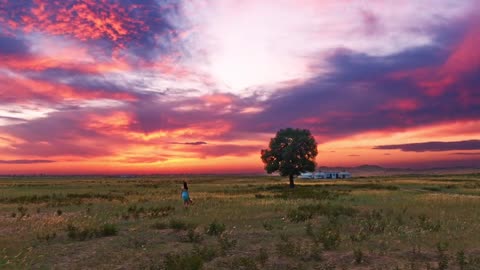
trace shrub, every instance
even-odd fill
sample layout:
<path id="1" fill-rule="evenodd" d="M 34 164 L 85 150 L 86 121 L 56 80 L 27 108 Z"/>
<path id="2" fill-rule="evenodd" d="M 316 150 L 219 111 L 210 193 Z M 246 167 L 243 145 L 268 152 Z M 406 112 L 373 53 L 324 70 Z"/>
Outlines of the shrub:
<path id="1" fill-rule="evenodd" d="M 418 216 L 418 221 L 417 223 L 420 228 L 425 231 L 437 232 L 440 230 L 441 226 L 440 222 L 434 222 L 424 214 L 422 214 Z"/>
<path id="2" fill-rule="evenodd" d="M 316 244 L 321 243 L 326 250 L 333 250 L 337 248 L 341 242 L 340 233 L 338 226 L 333 223 L 323 226 L 319 230 L 314 230 L 311 224 L 307 224 L 306 233 Z"/>
<path id="3" fill-rule="evenodd" d="M 152 228 L 156 229 L 161 230 L 167 229 L 169 226 L 165 223 L 161 222 L 157 222 L 153 224 L 152 227 Z"/>
<path id="4" fill-rule="evenodd" d="M 218 240 L 222 254 L 227 254 L 225 253 L 232 249 L 237 245 L 237 240 L 228 238 L 227 236 L 223 235 L 219 237 L 218 236 Z"/>
<path id="5" fill-rule="evenodd" d="M 340 233 L 338 229 L 336 228 L 322 227 L 319 232 L 318 237 L 319 242 L 321 242 L 326 250 L 332 250 L 336 249 L 339 245 L 341 241 L 340 237 Z"/>
<path id="6" fill-rule="evenodd" d="M 449 262 L 449 258 L 447 253 L 446 253 L 448 244 L 444 243 L 441 243 L 441 242 L 437 244 L 437 252 L 438 266 L 438 270 L 444 270 L 448 269 Z"/>
<path id="7" fill-rule="evenodd" d="M 301 205 L 295 210 L 290 211 L 287 215 L 290 221 L 295 222 L 302 222 L 312 218 L 315 215 L 320 215 L 329 217 L 334 218 L 338 217 L 342 215 L 347 216 L 354 216 L 358 212 L 356 209 L 349 207 L 327 203 L 328 204 L 317 204 Z"/>
<path id="8" fill-rule="evenodd" d="M 215 248 L 207 246 L 199 247 L 200 246 L 195 246 L 192 253 L 198 256 L 204 261 L 208 262 L 214 259 L 217 255 L 217 251 Z"/>
<path id="9" fill-rule="evenodd" d="M 202 236 L 193 229 L 189 229 L 187 235 L 188 242 L 194 243 L 198 243 L 202 241 Z"/>
<path id="10" fill-rule="evenodd" d="M 61 209 L 58 209 L 56 212 L 57 215 L 60 216 L 61 216 L 63 212 L 62 211 Z"/>
<path id="11" fill-rule="evenodd" d="M 19 206 L 17 209 L 20 214 L 20 218 L 26 216 L 28 211 L 28 209 L 22 206 Z"/>
<path id="12" fill-rule="evenodd" d="M 303 211 L 296 209 L 292 210 L 287 214 L 287 217 L 290 221 L 298 223 L 299 222 L 303 222 L 312 218 L 313 217 L 313 213 L 308 211 Z"/>
<path id="13" fill-rule="evenodd" d="M 361 249 L 354 249 L 353 253 L 354 257 L 354 260 L 356 264 L 361 264 L 364 260 L 364 255 Z"/>
<path id="14" fill-rule="evenodd" d="M 460 270 L 464 270 L 467 264 L 465 253 L 462 249 L 461 251 L 457 252 L 456 257 L 456 261 L 458 264 Z"/>
<path id="15" fill-rule="evenodd" d="M 267 198 L 267 196 L 263 194 L 255 194 L 255 198 L 258 199 L 262 199 Z"/>
<path id="16" fill-rule="evenodd" d="M 297 186 L 294 190 L 284 187 L 273 189 L 279 193 L 274 195 L 274 198 L 289 199 L 306 199 L 327 200 L 332 200 L 338 198 L 342 193 L 331 191 L 326 190 L 321 187 L 307 186 L 309 187 Z"/>
<path id="17" fill-rule="evenodd" d="M 284 235 L 280 235 L 281 241 L 282 242 L 277 243 L 276 248 L 277 251 L 279 255 L 287 257 L 296 257 L 302 254 L 301 246 L 300 245 L 295 243 L 288 238 L 288 236 Z"/>
<path id="18" fill-rule="evenodd" d="M 46 241 L 48 242 L 53 239 L 55 239 L 57 235 L 56 234 L 54 231 L 53 233 L 39 234 L 37 235 L 37 239 L 40 240 Z"/>
<path id="19" fill-rule="evenodd" d="M 173 255 L 175 254 L 170 254 L 166 255 L 164 263 L 164 269 L 167 270 L 197 270 L 202 269 L 204 263 L 202 259 L 199 255 L 194 253 L 189 253 L 191 254 L 184 254 L 178 255 L 180 254 Z"/>
<path id="20" fill-rule="evenodd" d="M 387 226 L 387 221 L 385 216 L 382 210 L 378 211 L 379 210 L 373 210 L 371 211 L 366 213 L 363 217 L 359 222 L 360 228 L 361 226 L 361 231 L 367 232 L 375 234 L 379 234 L 384 232 Z"/>
<path id="21" fill-rule="evenodd" d="M 187 230 L 191 228 L 195 228 L 195 225 L 191 224 L 181 220 L 175 219 L 171 219 L 169 223 L 169 227 L 172 229 L 177 230 Z"/>
<path id="22" fill-rule="evenodd" d="M 215 220 L 209 225 L 206 231 L 206 232 L 208 235 L 212 235 L 216 236 L 220 235 L 224 232 L 226 228 L 225 224 L 221 223 L 220 223 Z"/>
<path id="23" fill-rule="evenodd" d="M 108 224 L 104 224 L 101 231 L 101 236 L 107 237 L 108 236 L 113 236 L 118 234 L 118 230 L 114 224 L 112 224 L 106 223 Z"/>
<path id="24" fill-rule="evenodd" d="M 84 241 L 93 238 L 95 238 L 113 236 L 118 234 L 118 230 L 114 224 L 108 224 L 108 223 L 103 225 L 99 228 L 84 228 L 82 229 L 75 226 L 71 224 L 67 225 L 66 232 L 67 230 L 67 235 L 70 239 L 80 241 Z"/>
<path id="25" fill-rule="evenodd" d="M 258 268 L 254 259 L 249 257 L 235 257 L 232 261 L 230 267 L 230 269 L 236 269 L 253 270 L 257 270 Z"/>
<path id="26" fill-rule="evenodd" d="M 268 231 L 270 231 L 274 229 L 273 225 L 267 222 L 263 222 L 263 224 L 262 224 L 264 229 Z"/>

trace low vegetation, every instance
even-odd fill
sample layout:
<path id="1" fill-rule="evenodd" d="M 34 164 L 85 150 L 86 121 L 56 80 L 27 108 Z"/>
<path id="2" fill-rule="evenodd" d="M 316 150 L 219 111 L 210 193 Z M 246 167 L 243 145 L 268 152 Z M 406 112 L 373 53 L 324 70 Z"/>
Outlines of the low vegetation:
<path id="1" fill-rule="evenodd" d="M 117 268 L 132 269 L 407 269 L 453 269 L 465 270 L 480 269 L 480 217 L 477 213 L 480 206 L 480 174 L 467 175 L 444 175 L 367 177 L 344 180 L 296 180 L 296 187 L 292 189 L 279 177 L 196 176 L 189 179 L 193 205 L 185 208 L 180 198 L 179 187 L 182 179 L 175 177 L 105 178 L 99 177 L 39 178 L 0 178 L 0 269 L 78 269 L 82 268 L 95 269 Z"/>

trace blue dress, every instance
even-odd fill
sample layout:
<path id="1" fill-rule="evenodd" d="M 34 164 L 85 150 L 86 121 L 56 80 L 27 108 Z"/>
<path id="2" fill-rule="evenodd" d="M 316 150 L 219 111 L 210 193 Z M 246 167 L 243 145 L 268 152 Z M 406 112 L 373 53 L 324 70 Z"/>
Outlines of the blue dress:
<path id="1" fill-rule="evenodd" d="M 184 201 L 188 201 L 190 200 L 188 190 L 182 190 L 182 195 L 181 193 L 182 198 Z"/>

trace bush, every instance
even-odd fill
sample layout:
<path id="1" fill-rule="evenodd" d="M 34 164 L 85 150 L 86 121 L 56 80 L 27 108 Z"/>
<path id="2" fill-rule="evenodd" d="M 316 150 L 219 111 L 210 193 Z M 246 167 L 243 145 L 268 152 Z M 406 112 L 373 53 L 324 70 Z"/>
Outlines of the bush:
<path id="1" fill-rule="evenodd" d="M 354 259 L 356 264 L 361 264 L 364 260 L 364 255 L 361 249 L 356 249 L 353 251 Z"/>
<path id="2" fill-rule="evenodd" d="M 154 223 L 151 227 L 154 229 L 163 230 L 168 228 L 169 226 L 165 223 L 161 222 L 158 222 Z"/>
<path id="3" fill-rule="evenodd" d="M 273 225 L 267 222 L 263 222 L 263 224 L 262 224 L 264 229 L 268 231 L 270 231 L 274 229 Z"/>
<path id="4" fill-rule="evenodd" d="M 325 250 L 333 250 L 337 248 L 341 242 L 340 233 L 337 225 L 331 224 L 324 226 L 319 229 L 315 231 L 310 223 L 307 225 L 306 232 L 309 237 L 316 243 L 322 243 Z"/>
<path id="5" fill-rule="evenodd" d="M 258 268 L 254 259 L 249 257 L 235 257 L 232 261 L 230 267 L 230 269 L 236 269 L 253 270 L 257 270 Z"/>
<path id="6" fill-rule="evenodd" d="M 209 235 L 216 236 L 220 235 L 224 232 L 226 228 L 225 224 L 221 223 L 220 223 L 215 220 L 215 221 L 212 222 L 207 229 L 206 232 Z"/>
<path id="7" fill-rule="evenodd" d="M 93 238 L 97 238 L 104 237 L 113 236 L 118 234 L 118 230 L 114 224 L 110 224 L 109 225 L 108 223 L 99 228 L 84 228 L 82 229 L 75 226 L 71 224 L 67 225 L 66 232 L 67 230 L 67 235 L 70 239 L 80 241 L 84 241 Z"/>
<path id="8" fill-rule="evenodd" d="M 187 235 L 188 242 L 194 243 L 198 243 L 202 241 L 202 236 L 193 229 L 189 229 Z"/>
<path id="9" fill-rule="evenodd" d="M 171 219 L 169 223 L 169 227 L 172 229 L 177 230 L 187 230 L 191 228 L 195 228 L 195 225 L 191 224 L 181 220 L 175 219 Z"/>
<path id="10" fill-rule="evenodd" d="M 229 239 L 227 236 L 221 235 L 223 236 L 218 237 L 218 240 L 222 254 L 227 254 L 225 253 L 232 249 L 237 245 L 237 240 L 233 239 Z"/>
<path id="11" fill-rule="evenodd" d="M 301 205 L 295 210 L 290 211 L 287 215 L 288 219 L 293 222 L 303 222 L 310 219 L 315 215 L 319 215 L 331 217 L 337 217 L 342 215 L 347 216 L 354 216 L 358 212 L 356 209 L 349 207 L 345 207 L 341 205 L 335 205 L 328 203 L 326 204 L 317 204 Z"/>
<path id="12" fill-rule="evenodd" d="M 208 246 L 198 247 L 200 246 L 195 246 L 192 253 L 198 256 L 204 261 L 208 262 L 214 259 L 217 255 L 217 250 L 214 248 Z"/>
<path id="13" fill-rule="evenodd" d="M 177 255 L 172 254 L 168 254 L 165 258 L 164 265 L 164 269 L 167 270 L 197 270 L 202 269 L 204 263 L 202 259 L 198 254 L 192 253 L 190 254 L 180 254 L 182 255 L 176 254 Z"/>
<path id="14" fill-rule="evenodd" d="M 313 213 L 308 211 L 302 211 L 297 209 L 293 209 L 295 210 L 291 210 L 287 215 L 287 218 L 291 221 L 296 223 L 303 222 L 312 218 L 313 217 Z"/>
<path id="15" fill-rule="evenodd" d="M 422 230 L 426 231 L 437 232 L 440 230 L 441 226 L 440 222 L 434 222 L 424 214 L 418 216 L 418 225 Z"/>
<path id="16" fill-rule="evenodd" d="M 28 209 L 22 206 L 19 206 L 17 209 L 20 214 L 20 218 L 21 218 L 27 215 Z"/>
<path id="17" fill-rule="evenodd" d="M 110 224 L 106 223 L 108 224 L 104 224 L 101 231 L 101 236 L 107 237 L 108 236 L 113 236 L 118 234 L 118 230 L 114 224 Z"/>
<path id="18" fill-rule="evenodd" d="M 299 256 L 303 253 L 300 245 L 295 243 L 289 239 L 286 235 L 281 235 L 280 238 L 281 238 L 281 242 L 277 243 L 276 248 L 277 251 L 279 255 L 287 257 L 295 257 Z"/>
<path id="19" fill-rule="evenodd" d="M 438 266 L 438 270 L 444 270 L 448 269 L 449 262 L 449 258 L 447 253 L 446 253 L 448 244 L 444 243 L 438 243 L 437 246 L 437 252 Z"/>

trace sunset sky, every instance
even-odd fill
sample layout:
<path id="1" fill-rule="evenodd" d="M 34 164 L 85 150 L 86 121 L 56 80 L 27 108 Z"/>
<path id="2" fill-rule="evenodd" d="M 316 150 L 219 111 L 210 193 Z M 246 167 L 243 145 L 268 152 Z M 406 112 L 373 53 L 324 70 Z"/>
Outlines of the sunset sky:
<path id="1" fill-rule="evenodd" d="M 353 166 L 372 164 L 388 167 L 428 168 L 433 167 L 480 166 L 480 0 L 197 0 L 25 0 L 0 0 L 0 174 L 193 173 L 222 173 L 263 172 L 260 152 L 279 129 L 289 127 L 310 129 L 318 143 L 318 166 Z"/>

